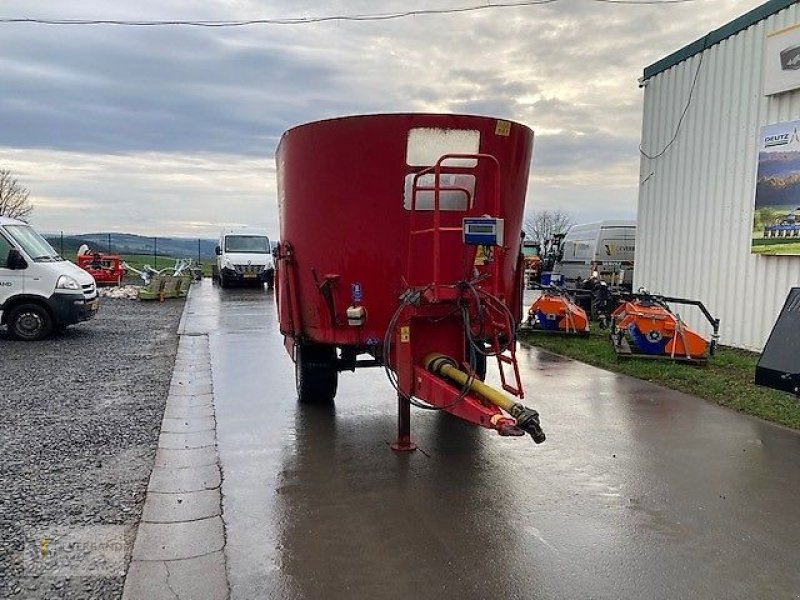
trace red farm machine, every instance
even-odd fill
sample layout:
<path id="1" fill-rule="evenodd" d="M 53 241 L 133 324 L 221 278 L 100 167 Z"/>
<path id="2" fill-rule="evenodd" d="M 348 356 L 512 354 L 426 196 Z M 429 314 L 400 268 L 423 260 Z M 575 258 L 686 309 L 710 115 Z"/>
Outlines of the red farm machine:
<path id="1" fill-rule="evenodd" d="M 338 118 L 298 126 L 285 132 L 276 153 L 281 239 L 277 252 L 277 299 L 280 328 L 295 366 L 298 397 L 301 402 L 331 402 L 336 393 L 339 372 L 369 366 L 383 367 L 397 392 L 399 409 L 397 450 L 413 450 L 410 434 L 410 406 L 444 411 L 504 435 L 530 435 L 537 444 L 545 440 L 537 412 L 483 383 L 488 357 L 498 362 L 503 390 L 520 399 L 524 398 L 516 357 L 516 326 L 520 316 L 523 273 L 520 233 L 534 133 L 521 124 L 484 117 L 457 115 L 395 114 Z"/>
<path id="2" fill-rule="evenodd" d="M 87 272 L 92 275 L 98 285 L 109 285 L 111 286 L 120 285 L 126 273 L 126 269 L 123 265 L 119 255 L 106 254 L 90 250 L 87 245 L 82 245 L 78 250 L 76 258 L 78 266 Z"/>

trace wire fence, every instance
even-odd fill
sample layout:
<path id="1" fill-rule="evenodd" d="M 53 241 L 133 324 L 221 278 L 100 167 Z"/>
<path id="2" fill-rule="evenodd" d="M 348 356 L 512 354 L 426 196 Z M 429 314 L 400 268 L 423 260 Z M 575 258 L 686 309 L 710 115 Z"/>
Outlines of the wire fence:
<path id="1" fill-rule="evenodd" d="M 178 238 L 158 236 L 149 237 L 136 235 L 107 233 L 86 235 L 66 233 L 62 231 L 56 234 L 44 235 L 62 257 L 75 261 L 80 246 L 86 245 L 93 252 L 120 256 L 122 260 L 137 268 L 147 264 L 156 270 L 173 265 L 177 259 L 194 259 L 210 274 L 211 266 L 215 261 L 214 251 L 216 240 L 204 238 Z"/>

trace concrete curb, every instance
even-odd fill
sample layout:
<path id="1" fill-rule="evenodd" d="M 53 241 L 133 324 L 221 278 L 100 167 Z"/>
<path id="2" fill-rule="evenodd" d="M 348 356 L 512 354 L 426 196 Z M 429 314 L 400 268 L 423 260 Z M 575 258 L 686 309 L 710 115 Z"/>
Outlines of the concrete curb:
<path id="1" fill-rule="evenodd" d="M 229 597 L 224 551 L 225 537 L 221 505 L 221 474 L 216 446 L 216 423 L 214 410 L 208 335 L 185 335 L 190 304 L 188 297 L 178 330 L 180 338 L 169 394 L 166 404 L 155 462 L 150 479 L 141 521 L 138 527 L 132 558 L 125 580 L 123 600 L 158 599 L 162 598 L 223 600 Z"/>
<path id="2" fill-rule="evenodd" d="M 185 298 L 184 310 L 183 311 L 178 326 L 177 332 L 179 336 L 184 335 L 186 330 L 186 322 L 188 318 L 189 312 L 188 308 L 190 303 L 191 297 L 196 284 L 192 284 L 194 285 L 190 285 L 189 289 Z"/>

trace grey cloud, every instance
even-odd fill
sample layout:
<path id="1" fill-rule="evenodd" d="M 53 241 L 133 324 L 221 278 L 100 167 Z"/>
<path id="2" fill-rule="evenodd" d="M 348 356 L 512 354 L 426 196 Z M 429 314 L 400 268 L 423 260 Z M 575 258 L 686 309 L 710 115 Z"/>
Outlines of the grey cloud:
<path id="1" fill-rule="evenodd" d="M 572 133 L 557 135 L 543 135 L 535 136 L 534 149 L 534 169 L 539 168 L 560 168 L 568 175 L 573 169 L 586 168 L 597 168 L 628 160 L 637 152 L 638 140 L 599 133 L 594 133 L 586 135 L 577 135 Z"/>
<path id="2" fill-rule="evenodd" d="M 641 92 L 635 85 L 643 67 L 758 4 L 761 0 L 710 0 L 670 6 L 615 6 L 586 1 L 563 0 L 552 5 L 373 23 L 333 23 L 293 27 L 264 27 L 218 30 L 169 28 L 45 27 L 0 25 L 0 64 L 4 84 L 0 102 L 0 149 L 23 150 L 33 158 L 48 148 L 53 167 L 86 161 L 85 152 L 98 156 L 97 171 L 80 178 L 43 177 L 35 166 L 25 166 L 30 188 L 52 201 L 36 218 L 67 221 L 58 198 L 100 204 L 116 196 L 124 210 L 118 217 L 134 225 L 169 199 L 169 222 L 206 221 L 220 203 L 232 207 L 234 221 L 275 220 L 273 183 L 260 167 L 230 168 L 249 180 L 245 186 L 209 173 L 215 161 L 201 161 L 202 169 L 187 166 L 195 156 L 214 153 L 244 164 L 255 157 L 269 160 L 280 135 L 287 127 L 316 119 L 355 113 L 420 110 L 472 112 L 506 117 L 524 122 L 536 131 L 531 198 L 537 203 L 573 202 L 585 212 L 613 209 L 631 215 L 635 208 Z M 54 3 L 50 0 L 8 0 L 3 3 L 3 16 L 146 18 L 240 18 L 371 12 L 465 5 L 465 0 L 317 1 L 219 0 L 212 3 L 160 0 L 120 3 L 92 0 Z M 150 178 L 148 154 L 183 156 L 172 167 L 176 173 L 203 179 L 187 188 L 166 175 Z M 577 173 L 614 171 L 615 183 L 601 182 L 587 190 Z M 102 159 L 122 155 L 143 166 L 129 177 L 125 161 Z M 630 186 L 621 192 L 618 181 L 630 178 Z M 148 231 L 159 226 L 152 218 Z"/>
<path id="3" fill-rule="evenodd" d="M 336 89 L 333 67 L 299 58 L 276 48 L 231 47 L 208 35 L 189 35 L 162 30 L 98 48 L 97 40 L 43 39 L 30 56 L 14 38 L 4 38 L 0 46 L 6 65 L 20 65 L 20 69 L 9 69 L 4 81 L 4 94 L 0 102 L 0 122 L 6 146 L 30 148 L 54 148 L 96 152 L 155 151 L 209 151 L 242 154 L 264 154 L 266 142 L 288 125 L 303 121 L 314 108 L 308 104 L 316 98 L 307 88 Z"/>

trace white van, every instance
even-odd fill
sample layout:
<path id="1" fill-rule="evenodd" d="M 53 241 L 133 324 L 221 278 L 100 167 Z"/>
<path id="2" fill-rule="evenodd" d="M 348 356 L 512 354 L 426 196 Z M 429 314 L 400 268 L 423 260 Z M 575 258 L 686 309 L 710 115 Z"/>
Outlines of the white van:
<path id="1" fill-rule="evenodd" d="M 50 335 L 54 330 L 91 319 L 97 312 L 99 304 L 95 280 L 90 274 L 60 256 L 45 239 L 26 223 L 0 216 L 0 324 L 6 325 L 10 334 L 17 339 L 28 341 L 40 340 Z"/>
<path id="2" fill-rule="evenodd" d="M 216 273 L 220 287 L 226 287 L 234 283 L 258 282 L 267 284 L 270 290 L 274 285 L 274 264 L 271 244 L 266 231 L 252 228 L 225 229 L 220 236 L 219 243 L 216 247 L 217 263 Z"/>
<path id="3" fill-rule="evenodd" d="M 614 286 L 628 287 L 632 286 L 634 265 L 636 222 L 631 220 L 607 220 L 602 222 L 573 226 L 562 240 L 560 258 L 552 272 L 561 274 L 568 284 L 574 284 L 578 279 L 585 280 L 596 274 L 600 279 Z"/>

